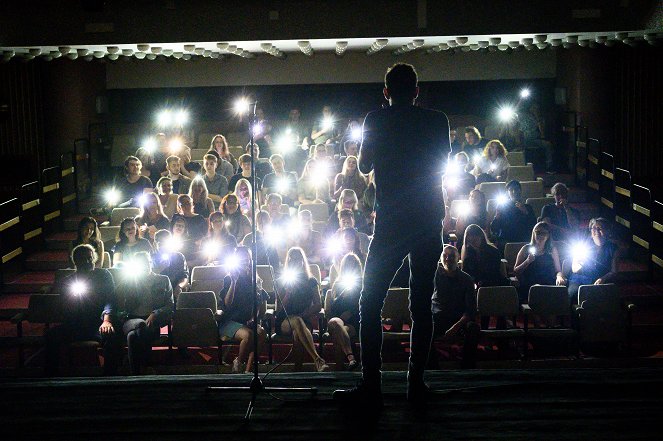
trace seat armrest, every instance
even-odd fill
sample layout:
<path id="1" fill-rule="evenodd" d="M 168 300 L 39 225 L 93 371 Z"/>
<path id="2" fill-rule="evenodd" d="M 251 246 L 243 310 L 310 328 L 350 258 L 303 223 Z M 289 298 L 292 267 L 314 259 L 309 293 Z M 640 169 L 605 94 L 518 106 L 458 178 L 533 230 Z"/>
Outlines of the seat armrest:
<path id="1" fill-rule="evenodd" d="M 224 313 L 224 311 L 222 310 L 216 310 L 216 313 L 215 311 L 214 316 L 217 321 L 221 319 Z"/>
<path id="2" fill-rule="evenodd" d="M 528 304 L 521 304 L 520 306 L 522 314 L 526 315 L 530 315 L 534 313 Z"/>
<path id="3" fill-rule="evenodd" d="M 457 242 L 458 240 L 456 233 L 454 232 L 449 234 L 449 238 L 451 242 Z"/>
<path id="4" fill-rule="evenodd" d="M 18 324 L 23 321 L 27 320 L 27 310 L 26 312 L 22 312 L 18 313 L 12 317 L 11 318 L 10 320 L 12 324 Z"/>

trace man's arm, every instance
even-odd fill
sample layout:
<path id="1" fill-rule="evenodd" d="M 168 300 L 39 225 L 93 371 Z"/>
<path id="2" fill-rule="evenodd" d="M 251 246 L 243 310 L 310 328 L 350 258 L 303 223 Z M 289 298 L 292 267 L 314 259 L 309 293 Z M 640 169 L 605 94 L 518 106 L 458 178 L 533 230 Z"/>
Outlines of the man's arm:
<path id="1" fill-rule="evenodd" d="M 374 168 L 374 154 L 375 149 L 374 142 L 374 136 L 375 132 L 372 114 L 370 112 L 365 118 L 363 125 L 362 133 L 363 133 L 358 160 L 358 165 L 359 169 L 362 173 L 367 174 Z"/>

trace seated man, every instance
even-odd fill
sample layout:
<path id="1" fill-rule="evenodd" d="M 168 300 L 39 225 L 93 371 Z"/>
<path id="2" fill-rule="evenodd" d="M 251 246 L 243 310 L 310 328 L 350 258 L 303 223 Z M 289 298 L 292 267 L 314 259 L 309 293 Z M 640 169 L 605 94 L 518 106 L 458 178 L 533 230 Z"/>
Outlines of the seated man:
<path id="1" fill-rule="evenodd" d="M 322 235 L 319 231 L 312 230 L 312 215 L 310 210 L 303 210 L 298 213 L 298 229 L 292 237 L 289 247 L 299 247 L 303 249 L 308 259 L 309 263 L 321 265 L 322 263 L 322 250 L 323 246 Z"/>
<path id="2" fill-rule="evenodd" d="M 479 334 L 479 327 L 474 321 L 477 313 L 476 308 L 476 294 L 474 282 L 471 276 L 463 271 L 458 267 L 459 253 L 455 247 L 446 244 L 441 257 L 442 265 L 438 267 L 435 277 L 435 286 L 432 298 L 432 308 L 434 324 L 434 335 L 438 340 L 449 342 L 463 340 L 463 353 L 462 368 L 474 368 L 476 351 Z M 433 365 L 437 365 L 437 353 L 433 346 L 430 361 Z"/>
<path id="3" fill-rule="evenodd" d="M 291 223 L 291 219 L 288 213 L 281 212 L 282 200 L 282 196 L 278 193 L 272 193 L 267 196 L 266 201 L 266 207 L 267 211 L 270 215 L 272 228 L 288 227 Z"/>
<path id="4" fill-rule="evenodd" d="M 572 249 L 572 257 L 570 267 L 566 261 L 563 270 L 568 278 L 568 294 L 572 304 L 576 304 L 579 285 L 596 285 L 614 282 L 617 274 L 618 246 L 609 239 L 611 224 L 606 218 L 595 218 L 590 220 L 589 226 L 591 234 L 591 242 L 575 244 Z"/>
<path id="5" fill-rule="evenodd" d="M 497 206 L 495 217 L 489 226 L 492 234 L 496 240 L 499 250 L 503 251 L 505 244 L 511 242 L 528 242 L 531 237 L 531 232 L 536 222 L 536 217 L 531 206 L 522 202 L 522 188 L 520 182 L 516 180 L 512 180 L 506 184 L 506 188 L 509 200 Z"/>
<path id="6" fill-rule="evenodd" d="M 116 333 L 117 322 L 113 315 L 115 300 L 115 285 L 111 274 L 107 269 L 94 268 L 98 257 L 96 251 L 90 244 L 77 245 L 72 251 L 71 256 L 74 263 L 76 272 L 62 280 L 53 288 L 53 292 L 59 294 L 64 300 L 63 309 L 66 313 L 66 321 L 59 326 L 49 330 L 46 335 L 46 352 L 45 371 L 48 376 L 54 376 L 58 374 L 60 348 L 64 344 L 79 341 L 93 340 L 101 343 L 104 351 L 104 375 L 114 375 L 118 368 L 121 347 Z"/>
<path id="7" fill-rule="evenodd" d="M 131 265 L 126 268 L 121 281 L 117 284 L 117 295 L 120 313 L 124 320 L 122 331 L 126 339 L 130 369 L 131 375 L 139 375 L 149 359 L 153 341 L 159 337 L 161 327 L 166 325 L 170 322 L 173 312 L 173 291 L 169 278 L 164 275 L 157 275 L 152 270 L 152 262 L 149 252 L 139 252 L 134 255 Z"/>
<path id="8" fill-rule="evenodd" d="M 579 221 L 579 212 L 574 208 L 570 207 L 568 200 L 568 188 L 562 183 L 557 183 L 551 188 L 551 192 L 555 200 L 554 204 L 548 204 L 543 207 L 541 214 L 541 221 L 545 222 L 550 226 L 552 233 L 553 240 L 565 240 L 570 238 L 577 229 Z"/>
<path id="9" fill-rule="evenodd" d="M 260 150 L 259 145 L 254 143 L 254 157 L 255 163 L 256 175 L 261 181 L 264 180 L 265 176 L 273 172 L 272 166 L 267 158 L 260 158 Z M 251 157 L 250 144 L 245 145 L 245 154 Z M 240 167 L 242 170 L 238 170 L 239 173 L 244 169 L 240 160 Z M 250 161 L 248 166 L 250 168 Z M 250 176 L 250 171 L 248 175 Z"/>
<path id="10" fill-rule="evenodd" d="M 208 196 L 214 203 L 215 207 L 219 207 L 222 199 L 228 192 L 228 181 L 225 176 L 216 172 L 217 166 L 220 160 L 214 155 L 209 153 L 204 156 L 203 164 L 205 172 L 202 179 L 204 180 L 208 190 Z"/>
<path id="11" fill-rule="evenodd" d="M 285 162 L 282 156 L 278 154 L 273 154 L 270 158 L 270 162 L 275 172 L 266 175 L 263 184 L 263 194 L 277 193 L 281 195 L 284 203 L 290 206 L 294 206 L 297 195 L 297 176 L 295 172 L 289 172 L 285 171 Z"/>
<path id="12" fill-rule="evenodd" d="M 232 365 L 232 373 L 252 373 L 253 358 L 258 355 L 254 354 L 253 309 L 253 291 L 251 270 L 252 266 L 251 253 L 249 247 L 237 247 L 234 254 L 238 259 L 237 268 L 231 269 L 224 279 L 224 290 L 221 294 L 219 305 L 223 312 L 219 325 L 219 332 L 221 337 L 230 339 L 234 341 L 239 341 L 239 352 Z M 262 282 L 258 278 L 257 298 L 258 306 L 258 319 L 260 320 L 266 310 L 266 303 L 267 295 L 262 288 Z M 264 329 L 258 325 L 258 350 L 259 354 L 264 345 L 266 336 Z"/>
<path id="13" fill-rule="evenodd" d="M 185 176 L 181 172 L 181 162 L 179 157 L 174 155 L 170 155 L 166 160 L 167 166 L 167 176 L 171 179 L 172 183 L 172 192 L 175 194 L 187 194 L 192 180 Z"/>
<path id="14" fill-rule="evenodd" d="M 474 161 L 475 155 L 481 155 L 486 145 L 487 141 L 486 139 L 482 138 L 480 131 L 476 127 L 472 126 L 465 127 L 465 142 L 463 142 L 461 149 L 467 154 L 471 161 Z"/>
<path id="15" fill-rule="evenodd" d="M 172 235 L 170 231 L 164 229 L 156 232 L 155 237 L 155 244 L 154 273 L 165 275 L 169 278 L 173 290 L 174 302 L 177 303 L 177 299 L 183 288 L 188 285 L 189 270 L 184 255 L 176 250 L 172 243 Z"/>
<path id="16" fill-rule="evenodd" d="M 355 216 L 353 211 L 349 209 L 342 209 L 337 213 L 338 221 L 338 228 L 334 234 L 337 235 L 339 231 L 343 230 L 347 228 L 351 228 L 356 231 L 359 238 L 361 251 L 365 256 L 368 252 L 368 248 L 370 243 L 370 237 L 366 234 L 357 230 L 355 226 Z"/>
<path id="17" fill-rule="evenodd" d="M 94 208 L 90 210 L 92 215 L 110 214 L 111 210 L 116 207 L 140 207 L 140 198 L 143 194 L 145 189 L 150 189 L 154 187 L 151 179 L 141 175 L 142 164 L 139 158 L 132 156 L 127 156 L 124 162 L 124 172 L 121 177 L 117 176 L 113 179 L 112 187 L 117 195 L 117 200 L 108 200 L 105 206 L 100 208 Z"/>
<path id="18" fill-rule="evenodd" d="M 191 150 L 189 146 L 183 145 L 177 156 L 180 158 L 180 163 L 181 167 L 180 170 L 182 174 L 192 180 L 201 174 L 202 166 L 197 162 L 192 161 L 191 154 Z"/>
<path id="19" fill-rule="evenodd" d="M 239 180 L 243 178 L 251 182 L 251 156 L 248 154 L 242 154 L 239 158 L 240 171 L 236 174 L 229 180 L 228 187 L 230 192 L 234 192 L 236 185 Z M 255 188 L 257 196 L 259 195 L 262 188 L 262 181 L 260 178 L 258 173 L 256 173 Z"/>

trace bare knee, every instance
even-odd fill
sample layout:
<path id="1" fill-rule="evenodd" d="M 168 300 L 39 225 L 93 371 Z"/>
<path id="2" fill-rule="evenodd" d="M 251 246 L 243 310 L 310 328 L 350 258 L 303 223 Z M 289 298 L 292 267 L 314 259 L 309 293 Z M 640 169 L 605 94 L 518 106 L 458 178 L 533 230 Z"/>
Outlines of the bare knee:
<path id="1" fill-rule="evenodd" d="M 344 325 L 343 321 L 339 318 L 337 317 L 333 317 L 335 318 L 330 319 L 328 323 L 328 328 L 331 334 L 339 331 Z"/>

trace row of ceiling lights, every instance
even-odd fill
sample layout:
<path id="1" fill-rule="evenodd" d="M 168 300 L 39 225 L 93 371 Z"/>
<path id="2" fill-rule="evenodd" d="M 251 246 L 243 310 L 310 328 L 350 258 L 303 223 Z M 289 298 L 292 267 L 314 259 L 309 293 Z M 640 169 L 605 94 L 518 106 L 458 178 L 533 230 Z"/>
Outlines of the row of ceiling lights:
<path id="1" fill-rule="evenodd" d="M 56 50 L 43 53 L 41 48 L 28 48 L 26 53 L 17 54 L 14 50 L 3 50 L 1 61 L 7 61 L 18 54 L 27 61 L 39 57 L 48 61 L 65 56 L 72 60 L 80 58 L 90 61 L 95 58 L 100 59 L 105 57 L 111 60 L 117 60 L 121 56 L 152 60 L 162 56 L 188 60 L 195 56 L 199 56 L 218 59 L 228 55 L 234 55 L 248 59 L 255 58 L 255 54 L 238 46 L 227 43 L 217 43 L 218 52 L 186 43 L 182 52 L 146 44 L 137 44 L 137 51 L 130 49 L 121 49 L 116 46 L 108 46 L 105 50 L 91 51 L 87 49 L 77 49 L 69 47 L 60 47 Z M 599 35 L 592 39 L 585 37 L 581 38 L 577 35 L 570 35 L 564 38 L 553 38 L 548 41 L 548 36 L 544 34 L 536 35 L 532 38 L 524 38 L 503 43 L 501 37 L 495 37 L 469 44 L 469 37 L 459 37 L 438 44 L 427 49 L 428 54 L 452 49 L 456 52 L 460 50 L 464 52 L 482 49 L 507 51 L 523 47 L 527 49 L 557 47 L 569 48 L 577 44 L 582 47 L 596 47 L 601 44 L 610 47 L 620 42 L 629 45 L 636 45 L 643 40 L 653 45 L 658 44 L 658 39 L 663 38 L 663 34 L 645 33 L 643 37 L 630 37 L 627 32 L 617 32 L 613 36 Z M 393 55 L 398 56 L 421 48 L 426 44 L 424 39 L 414 39 L 413 41 L 392 51 Z M 287 55 L 271 43 L 261 43 L 260 48 L 266 53 L 283 60 Z M 377 39 L 365 53 L 372 56 L 387 46 L 389 39 Z M 314 53 L 310 41 L 298 41 L 297 46 L 302 53 L 311 57 Z M 337 41 L 335 49 L 336 56 L 343 56 L 348 47 L 348 41 Z"/>

